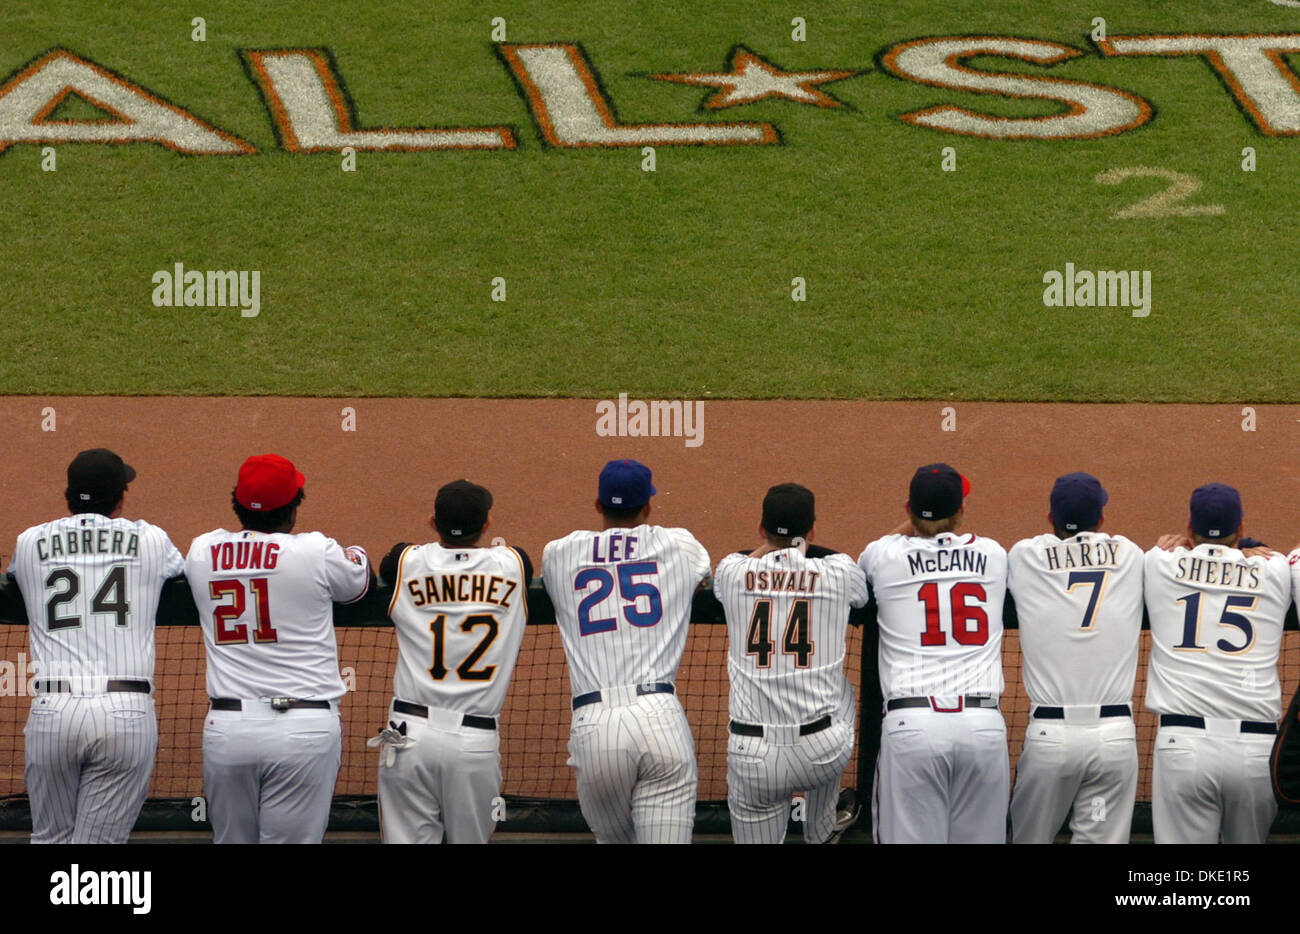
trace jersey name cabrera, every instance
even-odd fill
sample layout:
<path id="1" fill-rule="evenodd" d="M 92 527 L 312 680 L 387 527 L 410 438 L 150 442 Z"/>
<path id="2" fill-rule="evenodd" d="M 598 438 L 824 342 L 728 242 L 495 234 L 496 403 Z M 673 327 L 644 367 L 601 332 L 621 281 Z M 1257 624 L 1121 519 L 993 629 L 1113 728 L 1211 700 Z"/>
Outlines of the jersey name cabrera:
<path id="1" fill-rule="evenodd" d="M 600 689 L 657 682 L 674 682 L 686 641 L 694 591 L 712 571 L 707 552 L 688 530 L 642 524 L 633 528 L 613 528 L 602 531 L 577 531 L 547 544 L 543 554 L 543 581 L 553 603 L 568 661 L 574 696 Z"/>
<path id="2" fill-rule="evenodd" d="M 102 692 L 106 678 L 153 680 L 155 665 L 155 620 L 162 583 L 183 571 L 183 558 L 163 530 L 142 520 L 113 519 L 95 513 L 65 517 L 27 529 L 19 537 L 8 573 L 15 577 L 27 606 L 32 659 L 38 677 L 68 679 L 76 692 Z"/>
<path id="3" fill-rule="evenodd" d="M 1050 706 L 1118 705 L 1131 703 L 1138 659 L 1143 603 L 1143 551 L 1126 537 L 1094 532 L 1082 532 L 1064 540 L 1049 532 L 1014 544 L 1008 555 L 1008 588 L 1015 602 L 1022 653 L 1023 678 L 1028 696 L 1034 704 Z"/>
<path id="4" fill-rule="evenodd" d="M 725 610 L 729 640 L 728 669 L 731 683 L 729 711 L 730 718 L 747 723 L 787 724 L 806 723 L 842 709 L 852 688 L 843 672 L 848 616 L 852 607 L 865 605 L 868 597 L 865 576 L 849 556 L 835 553 L 819 557 L 808 557 L 796 548 L 785 548 L 756 558 L 732 553 L 719 563 L 713 587 Z"/>
<path id="5" fill-rule="evenodd" d="M 868 544 L 859 560 L 877 600 L 880 637 L 879 673 L 884 699 L 972 693 L 1000 695 L 1004 688 L 1001 653 L 1003 604 L 1005 600 L 1006 552 L 995 540 L 970 534 L 942 533 L 932 539 L 892 534 Z"/>
<path id="6" fill-rule="evenodd" d="M 401 700 L 484 716 L 497 717 L 503 705 L 524 632 L 527 617 L 525 568 L 517 552 L 506 546 L 455 549 L 436 542 L 406 547 L 399 559 L 394 594 L 388 611 L 396 630 L 399 650 L 394 693 Z"/>
<path id="7" fill-rule="evenodd" d="M 320 532 L 295 534 L 216 530 L 195 538 L 187 555 L 185 572 L 193 594 L 204 635 L 207 660 L 207 690 L 211 698 L 261 698 L 279 696 L 329 700 L 341 697 L 345 690 L 339 671 L 332 602 L 354 602 L 366 594 L 370 574 L 366 553 L 356 546 L 346 549 Z"/>
<path id="8" fill-rule="evenodd" d="M 1281 715 L 1280 684 L 1277 665 L 1285 616 L 1291 597 L 1290 569 L 1284 556 L 1246 558 L 1238 549 L 1203 542 L 1192 549 L 1150 550 L 1145 557 L 1144 589 L 1151 630 L 1151 649 L 1146 706 L 1155 712 L 1258 721 L 1276 721 Z"/>

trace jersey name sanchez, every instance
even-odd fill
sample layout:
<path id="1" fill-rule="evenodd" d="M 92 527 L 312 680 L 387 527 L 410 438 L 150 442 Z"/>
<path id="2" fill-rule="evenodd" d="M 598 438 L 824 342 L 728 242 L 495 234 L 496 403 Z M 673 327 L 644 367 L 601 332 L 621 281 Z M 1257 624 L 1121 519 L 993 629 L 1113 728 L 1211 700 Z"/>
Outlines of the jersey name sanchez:
<path id="1" fill-rule="evenodd" d="M 568 663 L 572 690 L 575 696 L 600 689 L 658 682 L 673 682 L 684 650 L 695 588 L 710 575 L 711 567 L 706 549 L 686 529 L 644 525 L 631 528 L 613 528 L 602 531 L 577 531 L 547 544 L 543 554 L 543 582 L 552 601 Z"/>
<path id="2" fill-rule="evenodd" d="M 1281 555 L 1246 558 L 1239 549 L 1204 542 L 1192 549 L 1180 548 L 1168 552 L 1155 547 L 1145 554 L 1144 587 L 1151 632 L 1151 643 L 1146 708 L 1161 713 L 1274 722 L 1282 715 L 1278 663 L 1284 619 L 1291 600 L 1291 579 L 1287 559 Z"/>
<path id="3" fill-rule="evenodd" d="M 504 546 L 459 549 L 436 543 L 408 546 L 400 555 L 389 615 L 395 625 L 399 656 L 394 681 L 395 696 L 400 700 L 495 718 L 503 706 L 527 620 L 527 581 L 523 562 L 514 549 Z"/>
<path id="4" fill-rule="evenodd" d="M 1004 688 L 1001 653 L 1003 608 L 1006 589 L 1006 551 L 994 540 L 970 534 L 942 533 L 933 538 L 891 534 L 867 545 L 859 560 L 871 586 L 878 608 L 880 682 L 884 699 L 961 694 L 1000 695 Z"/>
<path id="5" fill-rule="evenodd" d="M 1016 543 L 1008 554 L 1008 589 L 1016 604 L 1025 688 L 1032 704 L 1051 706 L 1093 706 L 1131 703 L 1137 667 L 1143 607 L 1143 551 L 1128 538 L 1087 530 L 1064 540 L 1049 532 Z"/>
<path id="6" fill-rule="evenodd" d="M 295 534 L 216 530 L 195 538 L 187 555 L 185 571 L 196 605 L 205 640 L 207 663 L 207 689 L 210 698 L 263 698 L 280 696 L 327 701 L 341 697 L 345 690 L 339 671 L 332 602 L 354 602 L 365 595 L 371 575 L 365 550 L 354 546 L 346 549 L 320 532 Z"/>
<path id="7" fill-rule="evenodd" d="M 16 580 L 27 607 L 31 651 L 36 677 L 68 680 L 74 692 L 102 693 L 107 679 L 153 680 L 155 665 L 155 620 L 163 581 L 183 572 L 183 558 L 163 530 L 146 522 L 86 513 L 65 517 L 27 529 L 19 536 L 8 572 Z"/>
<path id="8" fill-rule="evenodd" d="M 730 717 L 741 722 L 780 725 L 804 724 L 844 708 L 852 688 L 843 671 L 849 609 L 867 604 L 866 577 L 849 556 L 837 554 L 808 558 L 796 548 L 786 548 L 754 558 L 743 554 L 730 554 L 718 564 L 713 589 L 725 610 L 729 643 Z"/>

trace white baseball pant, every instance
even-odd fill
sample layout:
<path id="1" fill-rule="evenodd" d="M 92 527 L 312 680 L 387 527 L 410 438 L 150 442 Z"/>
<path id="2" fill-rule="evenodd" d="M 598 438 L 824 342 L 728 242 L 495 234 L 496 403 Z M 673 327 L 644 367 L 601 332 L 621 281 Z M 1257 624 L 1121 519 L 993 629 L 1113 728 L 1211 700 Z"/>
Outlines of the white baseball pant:
<path id="1" fill-rule="evenodd" d="M 216 843 L 320 843 L 326 830 L 333 793 L 341 762 L 341 723 L 336 705 L 331 709 L 293 709 L 275 712 L 267 701 L 242 699 L 242 711 L 209 710 L 205 722 L 203 745 L 204 788 Z"/>
<path id="2" fill-rule="evenodd" d="M 383 842 L 397 844 L 447 843 L 486 844 L 494 830 L 493 799 L 499 794 L 502 780 L 498 730 L 463 725 L 464 713 L 428 707 L 428 717 L 396 712 L 390 706 L 389 721 L 406 725 L 406 743 L 390 751 L 381 746 L 378 791 Z"/>
<path id="3" fill-rule="evenodd" d="M 1158 843 L 1227 844 L 1264 843 L 1278 809 L 1272 788 L 1269 765 L 1275 735 L 1240 733 L 1240 721 L 1206 718 L 1206 729 L 1162 725 L 1156 734 L 1152 794 L 1154 842 Z"/>
<path id="4" fill-rule="evenodd" d="M 885 713 L 872 802 L 876 839 L 880 843 L 1005 843 L 1010 772 L 1005 723 L 998 708 L 966 708 L 959 712 L 944 713 L 928 708 L 901 708 Z"/>
<path id="5" fill-rule="evenodd" d="M 733 838 L 737 844 L 779 844 L 785 840 L 793 794 L 798 791 L 806 792 L 804 836 L 809 843 L 823 843 L 833 831 L 842 774 L 852 754 L 854 734 L 853 721 L 836 720 L 826 729 L 800 737 L 799 726 L 763 726 L 763 736 L 739 735 L 731 731 L 728 746 L 728 802 Z"/>
<path id="6" fill-rule="evenodd" d="M 601 689 L 602 700 L 573 710 L 568 764 L 576 769 L 580 810 L 599 843 L 690 843 L 693 830 L 698 777 L 693 736 L 677 696 L 665 693 L 637 695 L 634 688 Z"/>
<path id="7" fill-rule="evenodd" d="M 126 843 L 144 802 L 154 764 L 158 733 L 153 697 L 143 693 L 117 692 L 93 695 L 43 694 L 35 697 L 24 729 L 26 762 L 24 776 L 32 813 L 32 843 Z"/>
<path id="8" fill-rule="evenodd" d="M 1121 844 L 1129 842 L 1138 778 L 1138 763 L 1135 726 L 1131 716 L 1102 718 L 1096 706 L 1064 708 L 1065 719 L 1038 719 L 1031 716 L 1018 762 L 1010 807 L 1013 844 L 1051 843 L 1069 814 L 1072 843 Z"/>

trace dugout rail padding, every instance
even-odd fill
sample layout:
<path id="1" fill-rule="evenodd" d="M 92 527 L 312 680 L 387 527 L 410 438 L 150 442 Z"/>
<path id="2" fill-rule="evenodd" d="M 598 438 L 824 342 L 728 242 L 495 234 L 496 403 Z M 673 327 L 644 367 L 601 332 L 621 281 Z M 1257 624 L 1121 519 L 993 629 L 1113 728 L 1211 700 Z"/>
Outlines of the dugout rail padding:
<path id="1" fill-rule="evenodd" d="M 724 793 L 715 774 L 706 785 L 716 793 L 705 797 L 704 756 L 725 762 L 726 665 L 725 634 L 723 608 L 711 590 L 703 589 L 695 595 L 692 614 L 693 634 L 702 633 L 719 672 L 707 681 L 714 690 L 693 696 L 709 698 L 713 711 L 713 730 L 693 724 L 701 754 L 701 800 L 697 803 L 696 834 L 727 834 L 730 828 Z M 874 604 L 852 611 L 847 669 L 859 687 L 857 753 L 847 772 L 864 805 L 859 829 L 870 831 L 870 794 L 883 704 L 877 674 L 877 633 Z M 203 669 L 193 656 L 199 621 L 188 585 L 179 579 L 165 585 L 158 613 L 160 678 L 156 688 L 162 722 L 167 677 L 182 678 L 185 685 L 201 692 Z M 498 825 L 502 831 L 564 833 L 587 831 L 574 798 L 511 793 L 508 781 L 503 789 L 505 819 Z M 1014 601 L 1008 596 L 1004 612 L 1004 665 L 1009 679 L 1003 706 L 1014 764 L 1029 709 L 1019 678 L 1018 623 Z M 196 819 L 195 796 L 201 794 L 201 785 L 193 793 L 150 795 L 136 825 L 136 831 L 203 831 L 211 828 L 206 820 Z M 342 643 L 354 634 L 393 628 L 386 615 L 393 588 L 380 581 L 359 603 L 335 606 L 335 625 Z M 374 793 L 341 793 L 334 796 L 329 831 L 378 832 L 378 811 Z M 3 697 L 15 710 L 0 725 L 0 770 L 8 757 L 8 779 L 21 778 L 21 720 L 26 714 L 26 698 Z M 1132 826 L 1135 834 L 1151 833 L 1150 806 L 1141 793 L 1149 784 L 1149 744 L 1142 735 L 1154 733 L 1153 717 L 1138 713 L 1143 782 Z M 1295 609 L 1292 605 L 1287 615 L 1283 660 L 1285 697 L 1300 683 L 1300 640 Z M 30 831 L 30 813 L 24 793 L 0 793 L 0 831 Z M 534 579 L 527 592 L 528 628 L 555 626 L 554 609 L 539 579 Z M 561 652 L 559 661 L 542 659 L 529 662 L 545 672 L 534 680 L 562 697 L 567 715 L 568 678 Z M 190 627 L 187 664 L 172 676 L 165 673 L 167 637 L 174 627 Z M 15 588 L 0 587 L 0 623 L 26 626 L 25 611 Z M 1283 808 L 1274 824 L 1273 833 L 1300 833 L 1300 809 Z M 395 647 L 390 644 L 386 682 L 371 688 L 370 695 L 390 696 Z M 1134 706 L 1140 709 L 1147 653 L 1144 635 Z M 551 725 L 549 742 L 562 746 L 568 732 L 567 719 Z M 523 650 L 511 689 L 519 687 L 525 662 Z M 201 753 L 201 744 L 190 742 L 187 763 Z M 376 722 L 344 738 L 353 740 L 380 724 Z M 689 642 L 682 676 L 692 660 Z M 18 629 L 9 629 L 9 643 L 12 648 Z M 503 713 L 503 729 L 508 728 L 509 705 Z M 378 765 L 370 761 L 370 787 Z M 690 713 L 692 706 L 683 689 L 683 701 Z M 546 634 L 558 645 L 558 632 Z M 535 705 L 524 702 L 517 709 L 526 710 Z M 503 742 L 503 761 L 511 754 Z M 163 749 L 160 725 L 160 761 Z M 1141 726 L 1143 716 L 1152 722 Z"/>

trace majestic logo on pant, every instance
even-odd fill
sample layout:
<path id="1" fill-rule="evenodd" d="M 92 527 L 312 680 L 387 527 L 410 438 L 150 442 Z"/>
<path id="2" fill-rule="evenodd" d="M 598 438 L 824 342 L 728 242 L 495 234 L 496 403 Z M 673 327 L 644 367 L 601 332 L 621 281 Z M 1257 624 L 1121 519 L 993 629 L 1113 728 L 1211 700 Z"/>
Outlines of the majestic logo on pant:
<path id="1" fill-rule="evenodd" d="M 943 133 L 1006 140 L 1086 139 L 1127 132 L 1151 122 L 1157 107 L 1136 93 L 1107 85 L 1037 73 L 1085 57 L 1199 57 L 1210 63 L 1222 85 L 1203 84 L 1203 94 L 1227 93 L 1259 133 L 1268 136 L 1300 136 L 1300 80 L 1285 57 L 1300 52 L 1300 34 L 1187 34 L 1111 35 L 1084 48 L 1033 38 L 980 35 L 926 37 L 899 42 L 879 52 L 879 75 L 939 89 L 932 104 L 897 116 L 907 124 Z M 63 48 L 52 49 L 17 69 L 0 88 L 0 154 L 14 144 L 103 143 L 152 143 L 189 155 L 239 155 L 257 152 L 256 147 L 108 68 Z M 543 145 L 560 149 L 677 146 L 745 146 L 778 144 L 783 140 L 775 123 L 664 119 L 654 122 L 628 122 L 619 116 L 585 48 L 574 42 L 499 43 L 492 47 L 523 97 Z M 333 52 L 326 48 L 240 49 L 239 60 L 261 98 L 280 147 L 290 152 L 490 150 L 513 151 L 521 145 L 517 130 L 507 126 L 419 127 L 413 126 L 361 127 Z M 735 45 L 720 71 L 710 68 L 639 73 L 635 76 L 707 90 L 696 112 L 707 113 L 761 102 L 768 106 L 812 105 L 832 114 L 850 109 L 823 86 L 851 87 L 867 103 L 880 83 L 848 85 L 872 73 L 849 62 L 837 68 L 786 68 L 741 45 Z M 970 93 L 1041 101 L 1040 115 L 1007 118 L 962 106 Z M 92 106 L 101 116 L 71 120 L 62 113 L 68 100 Z M 990 58 L 1013 62 L 1012 71 L 970 65 Z M 964 92 L 946 101 L 941 92 Z"/>
<path id="2" fill-rule="evenodd" d="M 72 863 L 69 871 L 56 871 L 51 876 L 50 902 L 54 905 L 130 905 L 134 914 L 148 914 L 151 909 L 151 871 L 103 871 L 81 870 L 79 864 Z"/>

